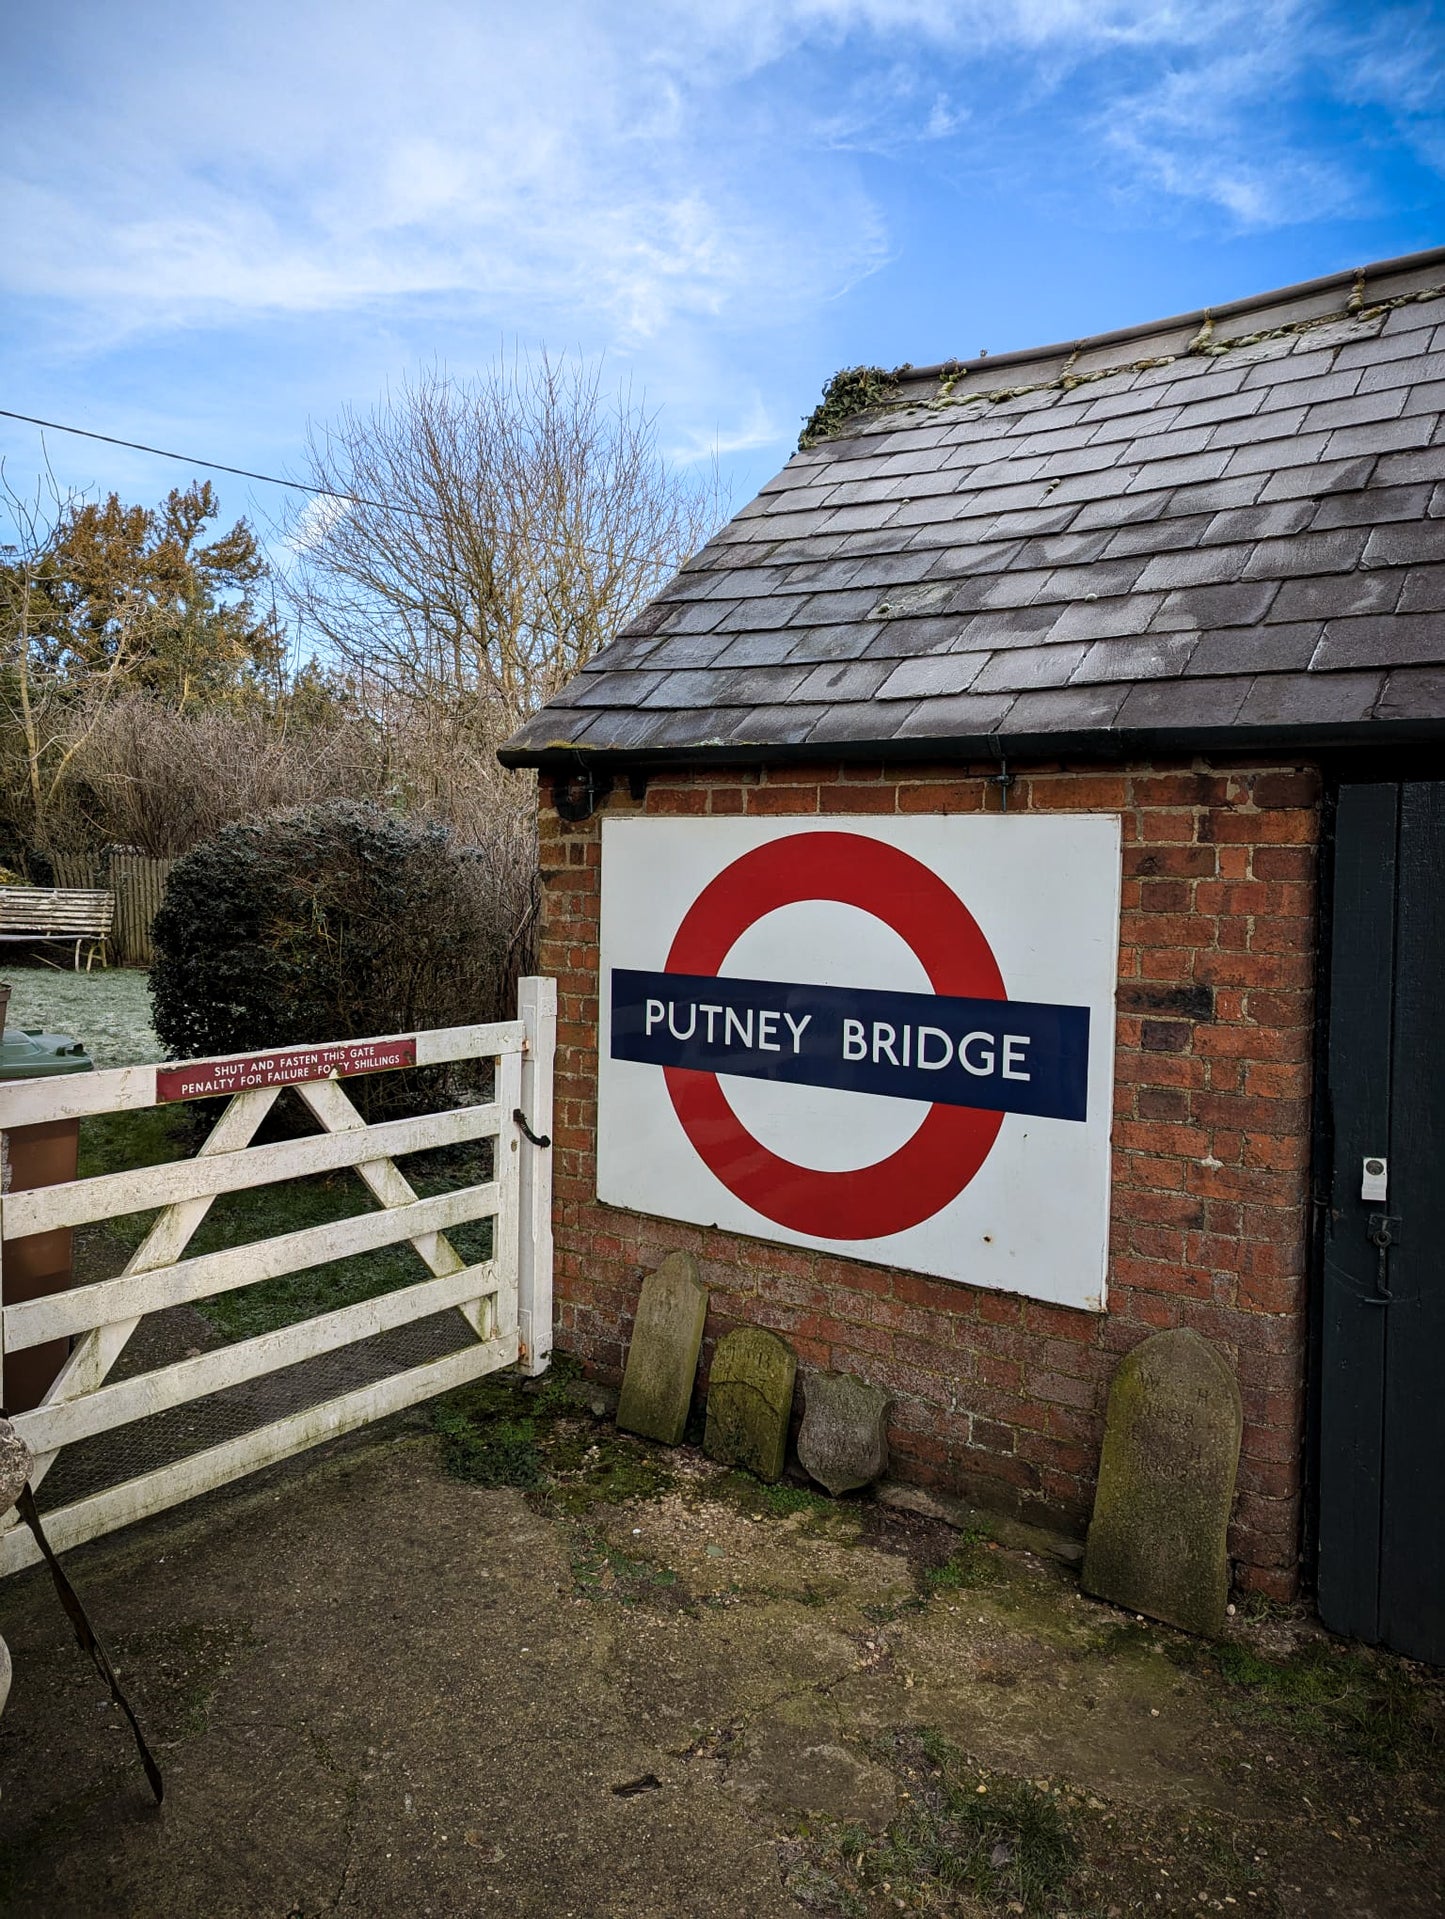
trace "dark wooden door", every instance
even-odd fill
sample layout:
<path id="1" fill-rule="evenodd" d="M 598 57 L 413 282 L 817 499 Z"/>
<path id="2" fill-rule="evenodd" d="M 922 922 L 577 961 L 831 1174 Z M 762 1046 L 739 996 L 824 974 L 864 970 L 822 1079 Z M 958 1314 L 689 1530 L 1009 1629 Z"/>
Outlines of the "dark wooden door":
<path id="1" fill-rule="evenodd" d="M 1325 1086 L 1327 1155 L 1320 1260 L 1318 1593 L 1321 1616 L 1333 1629 L 1427 1660 L 1445 1663 L 1445 780 L 1342 785 L 1336 816 Z"/>

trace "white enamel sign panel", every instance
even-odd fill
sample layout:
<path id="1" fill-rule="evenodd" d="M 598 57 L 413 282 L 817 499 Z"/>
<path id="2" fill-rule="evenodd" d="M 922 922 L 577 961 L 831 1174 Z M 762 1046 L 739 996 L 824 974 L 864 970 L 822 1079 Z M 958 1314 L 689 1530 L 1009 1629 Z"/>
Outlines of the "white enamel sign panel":
<path id="1" fill-rule="evenodd" d="M 1104 1307 L 1121 835 L 1116 817 L 1091 815 L 857 820 L 608 820 L 603 823 L 597 1194 L 619 1206 L 1089 1309 Z"/>

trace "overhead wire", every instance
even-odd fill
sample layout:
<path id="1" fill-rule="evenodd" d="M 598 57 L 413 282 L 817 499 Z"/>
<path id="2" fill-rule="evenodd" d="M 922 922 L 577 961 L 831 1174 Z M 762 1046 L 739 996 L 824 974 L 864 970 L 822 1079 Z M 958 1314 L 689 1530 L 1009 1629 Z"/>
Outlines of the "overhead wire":
<path id="1" fill-rule="evenodd" d="M 324 498 L 443 523 L 439 515 L 431 514 L 422 509 L 384 502 L 358 495 L 339 492 L 315 485 L 209 460 L 25 414 L 0 407 L 0 417 L 140 452 L 200 468 L 246 478 Z"/>

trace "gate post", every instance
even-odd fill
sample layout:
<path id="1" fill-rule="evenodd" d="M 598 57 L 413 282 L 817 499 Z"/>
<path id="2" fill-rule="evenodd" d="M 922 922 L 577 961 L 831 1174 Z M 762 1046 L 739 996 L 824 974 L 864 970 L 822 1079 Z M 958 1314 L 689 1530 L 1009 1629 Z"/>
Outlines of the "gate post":
<path id="1" fill-rule="evenodd" d="M 554 978 L 530 975 L 518 981 L 518 1012 L 526 1033 L 521 1065 L 521 1108 L 533 1133 L 550 1141 L 546 1148 L 520 1141 L 518 1299 L 519 1368 L 530 1377 L 546 1370 L 552 1349 L 553 1301 L 552 1189 L 554 1108 L 553 1081 L 556 1040 L 557 986 Z"/>

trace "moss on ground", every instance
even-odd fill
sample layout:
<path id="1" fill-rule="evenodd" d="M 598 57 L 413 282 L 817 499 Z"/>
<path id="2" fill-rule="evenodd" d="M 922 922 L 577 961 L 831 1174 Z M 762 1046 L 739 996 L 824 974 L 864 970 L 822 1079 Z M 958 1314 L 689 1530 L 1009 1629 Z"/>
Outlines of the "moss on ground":
<path id="1" fill-rule="evenodd" d="M 661 1495 L 674 1484 L 674 1473 L 665 1450 L 623 1433 L 588 1410 L 583 1394 L 575 1389 L 581 1373 L 576 1361 L 559 1353 L 539 1382 L 528 1382 L 510 1374 L 494 1375 L 446 1396 L 433 1407 L 433 1426 L 441 1437 L 444 1462 L 452 1476 L 485 1486 L 513 1486 L 536 1494 L 548 1510 L 564 1516 L 578 1516 L 601 1504 L 612 1505 Z"/>
<path id="2" fill-rule="evenodd" d="M 788 1887 L 804 1907 L 851 1916 L 872 1912 L 879 1895 L 904 1911 L 962 1912 L 974 1909 L 966 1902 L 985 1900 L 1016 1914 L 1052 1914 L 1076 1870 L 1080 1844 L 1056 1795 L 1030 1781 L 984 1770 L 935 1732 L 910 1730 L 895 1734 L 877 1754 L 894 1768 L 900 1787 L 898 1814 L 880 1834 L 852 1822 L 812 1822 L 799 1828 L 801 1855 L 788 1870 Z"/>

